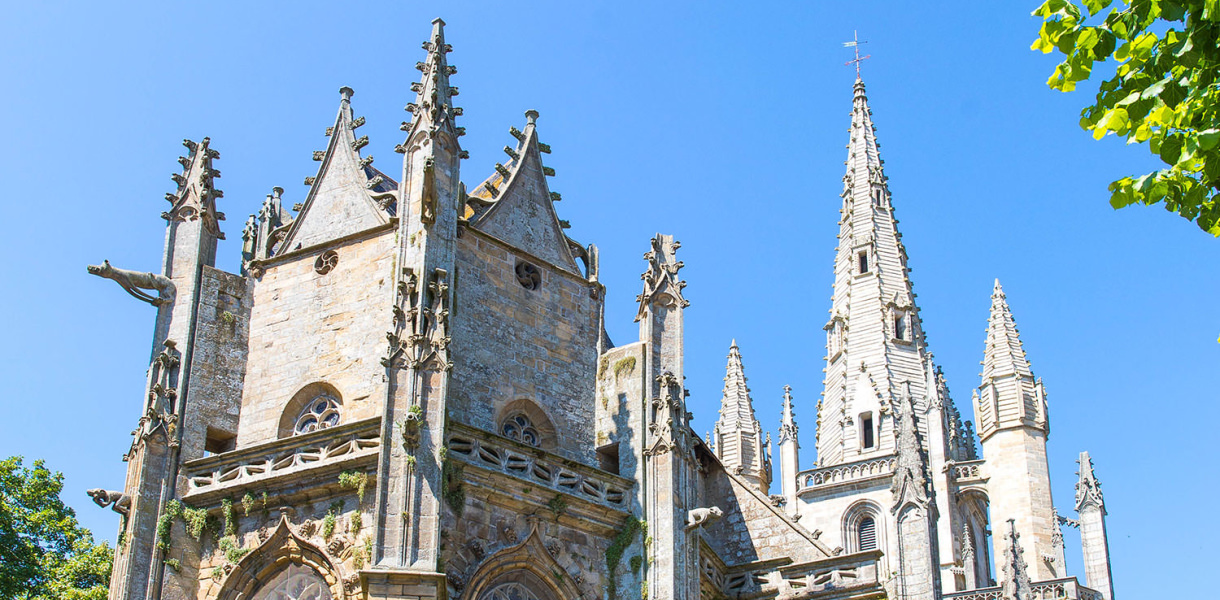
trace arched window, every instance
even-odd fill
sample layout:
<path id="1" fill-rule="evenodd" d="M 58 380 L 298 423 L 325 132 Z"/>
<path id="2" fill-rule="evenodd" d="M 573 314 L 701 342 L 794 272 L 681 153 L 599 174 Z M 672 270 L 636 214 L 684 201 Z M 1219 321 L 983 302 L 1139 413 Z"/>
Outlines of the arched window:
<path id="1" fill-rule="evenodd" d="M 334 397 L 328 394 L 323 394 L 314 398 L 299 414 L 294 424 L 293 435 L 299 435 L 335 426 L 341 422 L 341 414 L 338 402 Z"/>
<path id="2" fill-rule="evenodd" d="M 871 516 L 865 516 L 859 520 L 857 528 L 857 548 L 861 551 L 873 550 L 877 548 L 876 537 L 876 524 L 875 519 Z"/>
<path id="3" fill-rule="evenodd" d="M 523 413 L 518 412 L 510 415 L 505 419 L 501 425 L 501 434 L 505 437 L 521 442 L 534 447 L 539 447 L 541 443 L 540 435 L 530 419 Z"/>
<path id="4" fill-rule="evenodd" d="M 293 565 L 278 574 L 266 585 L 255 594 L 254 600 L 332 600 L 332 594 L 325 580 L 315 570 L 299 565 Z"/>
<path id="5" fill-rule="evenodd" d="M 483 596 L 483 600 L 539 600 L 538 596 L 530 589 L 521 583 L 515 582 L 509 582 L 498 585 L 487 592 Z"/>

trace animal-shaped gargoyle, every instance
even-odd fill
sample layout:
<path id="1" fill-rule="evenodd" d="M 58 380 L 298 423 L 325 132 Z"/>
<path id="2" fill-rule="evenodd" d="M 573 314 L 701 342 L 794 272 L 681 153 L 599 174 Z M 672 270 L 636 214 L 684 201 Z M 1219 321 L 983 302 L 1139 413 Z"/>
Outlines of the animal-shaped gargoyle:
<path id="1" fill-rule="evenodd" d="M 126 516 L 130 508 L 131 501 L 130 497 L 121 492 L 104 490 L 99 488 L 87 490 L 87 493 L 97 505 L 103 508 L 109 507 L 117 513 Z"/>
<path id="2" fill-rule="evenodd" d="M 90 274 L 113 280 L 132 296 L 138 299 L 159 307 L 173 302 L 175 294 L 175 286 L 169 278 L 149 272 L 141 273 L 112 267 L 107 259 L 102 265 L 88 265 L 87 270 Z M 142 290 L 154 290 L 158 291 L 158 296 L 150 295 Z"/>

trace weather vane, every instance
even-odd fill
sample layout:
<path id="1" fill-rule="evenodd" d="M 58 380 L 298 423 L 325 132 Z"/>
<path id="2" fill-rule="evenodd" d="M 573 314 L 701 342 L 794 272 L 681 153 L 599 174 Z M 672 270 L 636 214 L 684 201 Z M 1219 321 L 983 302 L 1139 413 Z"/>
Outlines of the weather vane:
<path id="1" fill-rule="evenodd" d="M 850 65 L 855 64 L 857 74 L 857 78 L 860 78 L 860 63 L 865 60 L 871 57 L 871 55 L 860 56 L 859 49 L 860 44 L 868 43 L 867 42 L 858 40 L 858 32 L 853 30 L 853 40 L 848 42 L 843 43 L 843 47 L 853 48 L 855 55 L 854 59 L 846 62 L 845 65 Z"/>

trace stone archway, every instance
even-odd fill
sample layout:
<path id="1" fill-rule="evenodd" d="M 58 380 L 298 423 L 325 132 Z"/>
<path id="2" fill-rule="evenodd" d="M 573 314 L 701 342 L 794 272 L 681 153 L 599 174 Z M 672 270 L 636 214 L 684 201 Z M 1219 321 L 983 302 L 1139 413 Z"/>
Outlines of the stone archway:
<path id="1" fill-rule="evenodd" d="M 265 542 L 244 557 L 224 580 L 220 591 L 216 596 L 216 600 L 343 600 L 348 598 L 338 571 L 324 551 L 298 536 L 291 529 L 287 519 L 282 517 L 278 525 Z"/>
<path id="2" fill-rule="evenodd" d="M 524 541 L 516 545 L 502 550 L 490 556 L 479 565 L 461 595 L 461 600 L 575 600 L 581 596 L 569 577 L 555 577 L 564 572 L 563 567 L 553 558 L 541 539 L 538 529 L 534 527 Z"/>

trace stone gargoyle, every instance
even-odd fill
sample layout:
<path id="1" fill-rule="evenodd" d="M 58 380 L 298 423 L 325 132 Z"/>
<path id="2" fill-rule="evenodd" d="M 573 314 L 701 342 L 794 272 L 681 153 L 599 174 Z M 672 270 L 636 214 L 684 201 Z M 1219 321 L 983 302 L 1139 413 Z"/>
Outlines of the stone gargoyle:
<path id="1" fill-rule="evenodd" d="M 723 516 L 722 510 L 715 506 L 696 508 L 688 512 L 688 519 L 685 529 L 689 531 L 717 520 Z"/>
<path id="2" fill-rule="evenodd" d="M 87 270 L 90 274 L 113 280 L 132 296 L 138 299 L 158 307 L 172 303 L 174 299 L 176 289 L 174 284 L 168 277 L 148 272 L 143 273 L 112 267 L 107 259 L 102 265 L 88 265 Z M 158 295 L 154 296 L 142 290 L 156 290 Z"/>
<path id="3" fill-rule="evenodd" d="M 128 514 L 130 508 L 131 500 L 129 496 L 121 492 L 104 490 L 99 488 L 87 490 L 87 493 L 97 505 L 103 508 L 109 507 L 115 512 L 125 516 Z"/>

